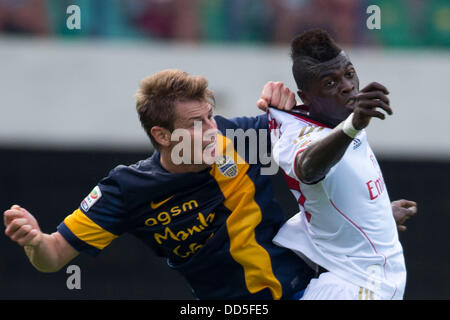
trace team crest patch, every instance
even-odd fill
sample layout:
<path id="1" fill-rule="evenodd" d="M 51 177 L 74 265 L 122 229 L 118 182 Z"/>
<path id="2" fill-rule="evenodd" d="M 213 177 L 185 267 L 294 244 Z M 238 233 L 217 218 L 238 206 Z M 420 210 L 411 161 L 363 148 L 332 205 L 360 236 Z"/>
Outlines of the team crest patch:
<path id="1" fill-rule="evenodd" d="M 99 187 L 97 185 L 90 193 L 82 202 L 81 204 L 81 208 L 86 212 L 101 198 L 102 194 Z"/>
<path id="2" fill-rule="evenodd" d="M 217 167 L 222 174 L 226 177 L 231 178 L 235 177 L 238 173 L 238 168 L 235 162 L 230 157 L 226 156 L 222 156 L 216 163 Z"/>

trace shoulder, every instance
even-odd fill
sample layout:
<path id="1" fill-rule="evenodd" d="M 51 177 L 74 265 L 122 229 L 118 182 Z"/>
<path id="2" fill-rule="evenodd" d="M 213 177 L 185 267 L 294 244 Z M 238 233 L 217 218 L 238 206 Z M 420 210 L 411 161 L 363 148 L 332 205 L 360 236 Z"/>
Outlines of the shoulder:
<path id="1" fill-rule="evenodd" d="M 130 189 L 136 184 L 140 184 L 144 181 L 150 182 L 154 179 L 158 177 L 158 172 L 159 168 L 153 158 L 156 156 L 155 153 L 152 157 L 142 160 L 130 165 L 124 165 L 122 164 L 117 166 L 111 170 L 106 177 L 102 179 L 101 183 L 115 184 L 123 190 Z"/>
<path id="2" fill-rule="evenodd" d="M 216 121 L 219 131 L 223 132 L 227 129 L 242 129 L 246 130 L 251 128 L 256 129 L 268 129 L 267 114 L 263 114 L 255 117 L 237 117 L 229 119 L 219 115 L 215 116 L 214 118 Z"/>
<path id="3" fill-rule="evenodd" d="M 274 121 L 280 124 L 294 123 L 298 126 L 311 126 L 322 127 L 332 129 L 325 124 L 318 121 L 310 118 L 308 114 L 307 110 L 305 106 L 298 106 L 291 110 L 292 111 L 279 110 L 272 107 L 268 109 L 268 118 L 269 124 Z"/>
<path id="4" fill-rule="evenodd" d="M 268 119 L 269 127 L 274 137 L 285 136 L 294 136 L 298 138 L 308 137 L 312 134 L 321 133 L 321 135 L 328 132 L 333 129 L 321 123 L 310 118 L 304 112 L 297 110 L 289 111 L 284 111 L 271 108 L 268 112 Z"/>

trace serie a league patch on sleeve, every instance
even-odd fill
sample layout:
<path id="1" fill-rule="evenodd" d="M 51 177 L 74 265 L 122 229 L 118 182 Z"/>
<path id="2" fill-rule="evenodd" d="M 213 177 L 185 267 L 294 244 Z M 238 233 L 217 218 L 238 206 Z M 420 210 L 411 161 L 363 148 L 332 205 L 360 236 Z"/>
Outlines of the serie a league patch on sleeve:
<path id="1" fill-rule="evenodd" d="M 102 194 L 100 189 L 97 185 L 81 203 L 81 208 L 82 208 L 84 212 L 86 212 L 101 198 Z"/>

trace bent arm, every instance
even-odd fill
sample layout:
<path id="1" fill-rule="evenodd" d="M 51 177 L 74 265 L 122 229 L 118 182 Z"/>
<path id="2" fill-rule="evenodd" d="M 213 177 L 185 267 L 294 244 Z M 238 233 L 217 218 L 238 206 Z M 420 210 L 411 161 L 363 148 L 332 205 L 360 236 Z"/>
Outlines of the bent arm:
<path id="1" fill-rule="evenodd" d="M 325 137 L 313 143 L 306 149 L 302 152 L 298 153 L 295 159 L 295 169 L 297 177 L 303 182 L 309 184 L 317 182 L 323 178 L 336 163 L 340 161 L 350 143 L 353 139 L 343 132 L 340 125 Z"/>
<path id="2" fill-rule="evenodd" d="M 42 238 L 38 245 L 34 246 L 28 245 L 23 246 L 31 264 L 39 271 L 44 272 L 55 272 L 59 270 L 79 254 L 64 238 L 58 231 L 51 234 L 42 234 Z"/>

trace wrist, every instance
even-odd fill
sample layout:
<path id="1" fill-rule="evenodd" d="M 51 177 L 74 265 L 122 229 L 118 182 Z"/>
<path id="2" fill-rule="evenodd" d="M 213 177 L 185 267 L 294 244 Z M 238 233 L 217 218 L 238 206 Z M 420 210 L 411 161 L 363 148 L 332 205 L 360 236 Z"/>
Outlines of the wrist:
<path id="1" fill-rule="evenodd" d="M 348 136 L 353 139 L 355 136 L 359 134 L 361 130 L 354 128 L 353 123 L 353 119 L 354 113 L 351 113 L 346 120 L 344 120 L 342 127 L 341 127 L 344 133 Z"/>

